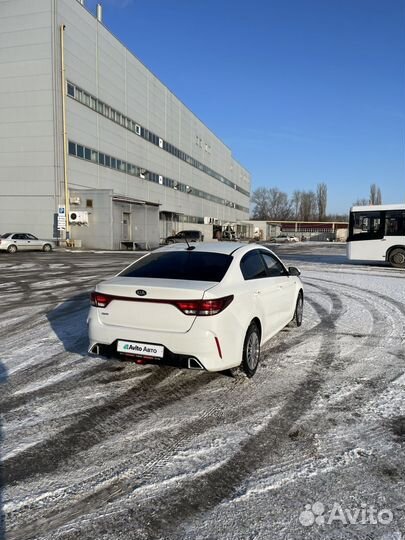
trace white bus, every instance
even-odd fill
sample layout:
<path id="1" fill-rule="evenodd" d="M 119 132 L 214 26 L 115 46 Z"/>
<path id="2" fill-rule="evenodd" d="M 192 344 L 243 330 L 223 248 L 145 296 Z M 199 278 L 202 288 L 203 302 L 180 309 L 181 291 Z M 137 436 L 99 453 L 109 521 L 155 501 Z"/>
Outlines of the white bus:
<path id="1" fill-rule="evenodd" d="M 396 204 L 394 205 L 353 206 L 350 211 L 350 217 L 349 234 L 347 244 L 347 255 L 350 260 L 379 261 L 388 261 L 393 267 L 405 268 L 405 204 Z"/>

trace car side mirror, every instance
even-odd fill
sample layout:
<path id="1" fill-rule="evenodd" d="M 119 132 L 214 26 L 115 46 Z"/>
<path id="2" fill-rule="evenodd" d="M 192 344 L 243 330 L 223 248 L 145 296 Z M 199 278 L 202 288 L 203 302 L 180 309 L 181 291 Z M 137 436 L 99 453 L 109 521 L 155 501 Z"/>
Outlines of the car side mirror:
<path id="1" fill-rule="evenodd" d="M 295 267 L 289 267 L 288 269 L 289 275 L 293 276 L 297 276 L 297 277 L 301 275 L 301 273 L 299 269 Z"/>

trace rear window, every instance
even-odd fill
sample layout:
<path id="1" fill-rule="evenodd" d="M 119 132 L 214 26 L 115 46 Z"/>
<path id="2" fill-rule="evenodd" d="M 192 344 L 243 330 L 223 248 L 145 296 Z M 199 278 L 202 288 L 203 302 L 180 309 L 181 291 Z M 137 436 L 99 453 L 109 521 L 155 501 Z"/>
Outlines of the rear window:
<path id="1" fill-rule="evenodd" d="M 232 256 L 223 254 L 188 251 L 176 251 L 174 252 L 167 252 L 153 253 L 142 259 L 141 259 L 119 274 L 119 276 L 185 280 L 221 282 L 232 261 Z"/>
<path id="2" fill-rule="evenodd" d="M 3 239 L 10 237 L 11 233 L 6 233 L 2 235 L 1 234 L 0 238 L 4 238 Z"/>

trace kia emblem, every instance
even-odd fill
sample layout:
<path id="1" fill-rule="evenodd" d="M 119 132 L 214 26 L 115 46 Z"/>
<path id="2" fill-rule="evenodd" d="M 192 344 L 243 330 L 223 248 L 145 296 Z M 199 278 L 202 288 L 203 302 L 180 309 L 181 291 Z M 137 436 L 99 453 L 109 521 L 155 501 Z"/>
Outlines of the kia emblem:
<path id="1" fill-rule="evenodd" d="M 139 289 L 137 291 L 136 289 L 136 294 L 139 296 L 146 296 L 147 292 L 145 290 Z"/>

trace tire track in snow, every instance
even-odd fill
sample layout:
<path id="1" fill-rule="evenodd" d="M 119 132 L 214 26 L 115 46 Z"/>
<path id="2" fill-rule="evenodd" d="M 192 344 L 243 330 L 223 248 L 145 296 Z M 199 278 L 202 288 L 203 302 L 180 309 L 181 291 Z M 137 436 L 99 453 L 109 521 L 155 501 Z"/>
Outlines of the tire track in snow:
<path id="1" fill-rule="evenodd" d="M 88 501 L 86 498 L 86 505 L 90 505 L 93 511 L 97 507 L 99 507 L 99 504 L 95 504 L 98 497 L 100 503 L 105 504 L 114 499 L 120 496 L 122 496 L 134 489 L 133 483 L 127 481 L 120 485 L 111 485 L 106 489 L 104 493 L 99 493 L 95 496 L 90 496 Z M 213 411 L 213 417 L 209 417 L 203 420 L 203 426 L 199 429 L 194 428 L 194 434 L 202 432 L 211 426 L 215 426 L 218 419 L 214 416 L 218 414 L 218 411 Z M 278 468 L 280 472 L 288 466 L 288 463 L 281 463 Z M 74 514 L 81 513 L 78 507 L 76 512 L 70 513 L 70 519 L 74 518 Z M 318 311 L 323 311 L 323 315 L 325 315 L 326 311 L 323 307 L 318 304 Z M 368 341 L 373 339 L 373 336 L 371 336 Z M 234 415 L 237 421 L 238 416 Z M 64 519 L 68 518 L 68 516 L 64 516 Z M 59 513 L 59 518 L 63 518 L 62 517 Z M 374 315 L 378 315 L 378 311 Z M 198 418 L 198 423 L 201 421 Z M 153 467 L 156 464 L 152 463 Z M 58 524 L 61 524 L 60 520 Z M 54 526 L 57 526 L 56 522 Z"/>
<path id="2" fill-rule="evenodd" d="M 113 417 L 127 409 L 138 404 L 135 400 L 148 399 L 150 393 L 156 385 L 161 383 L 174 372 L 168 368 L 159 368 L 144 381 L 147 385 L 141 387 L 135 386 L 126 391 L 118 397 L 103 404 L 94 406 L 76 415 L 75 422 L 68 425 L 54 436 L 39 443 L 3 461 L 3 478 L 6 485 L 24 480 L 36 474 L 42 474 L 54 471 L 62 463 L 79 452 L 86 450 L 99 443 L 107 436 L 119 433 L 127 429 L 127 423 L 119 422 L 105 425 L 113 421 Z M 146 401 L 146 404 L 136 408 L 136 422 L 155 411 L 194 393 L 198 389 L 209 384 L 209 380 L 203 374 L 192 382 L 185 380 L 173 388 L 160 388 L 158 398 Z"/>
<path id="3" fill-rule="evenodd" d="M 145 501 L 138 504 L 136 513 L 131 515 L 135 525 L 142 528 L 141 538 L 160 538 L 163 534 L 166 538 L 170 532 L 176 530 L 186 521 L 193 517 L 214 508 L 223 501 L 234 496 L 241 485 L 252 473 L 271 457 L 278 459 L 288 439 L 288 434 L 292 425 L 307 411 L 326 378 L 327 371 L 338 355 L 338 344 L 332 333 L 324 336 L 319 356 L 312 364 L 309 371 L 302 382 L 294 390 L 286 402 L 263 429 L 243 443 L 233 456 L 222 465 L 197 478 L 186 479 L 176 488 L 171 490 L 162 497 L 149 498 Z M 335 327 L 335 317 L 344 309 L 337 294 L 330 293 L 333 312 L 323 317 L 323 325 Z M 100 527 L 103 527 L 101 518 Z"/>
<path id="4" fill-rule="evenodd" d="M 198 479 L 186 480 L 162 499 L 148 499 L 147 508 L 143 508 L 141 503 L 137 508 L 137 516 L 133 518 L 135 523 L 138 516 L 148 516 L 147 522 L 142 521 L 137 525 L 144 527 L 146 538 L 157 538 L 173 530 L 185 519 L 214 507 L 225 498 L 233 494 L 246 477 L 259 467 L 271 455 L 277 459 L 280 455 L 280 445 L 289 441 L 288 433 L 292 424 L 303 414 L 310 405 L 325 379 L 319 375 L 332 364 L 336 356 L 336 344 L 333 334 L 328 334 L 323 341 L 321 355 L 312 366 L 309 374 L 293 393 L 291 397 L 270 422 L 266 428 L 248 440 L 226 464 Z M 53 530 L 72 520 L 85 507 L 93 511 L 97 508 L 103 508 L 111 499 L 133 491 L 134 487 L 133 481 L 123 480 L 118 485 L 110 486 L 81 500 L 76 507 L 56 514 L 46 516 L 46 530 Z M 332 305 L 335 312 L 329 313 L 323 306 L 312 301 L 322 318 L 319 324 L 327 327 L 334 324 L 334 316 L 338 317 L 342 310 L 339 298 L 331 293 Z M 206 429 L 214 423 L 218 424 L 218 418 L 207 417 L 201 427 Z M 103 528 L 103 519 L 100 517 L 100 533 Z M 199 417 L 195 422 L 197 433 L 198 431 Z M 189 425 L 187 431 L 194 433 Z M 177 444 L 173 450 L 178 450 Z M 243 456 L 242 466 L 240 462 Z M 152 507 L 154 512 L 150 513 Z"/>
<path id="5" fill-rule="evenodd" d="M 347 414 L 349 423 L 354 422 L 362 423 L 362 415 L 359 411 L 365 408 L 369 402 L 378 401 L 379 397 L 404 372 L 403 362 L 400 358 L 396 363 L 392 361 L 391 355 L 386 355 L 384 377 L 381 376 L 381 357 L 380 350 L 389 346 L 393 337 L 385 331 L 387 318 L 391 315 L 388 310 L 377 309 L 369 295 L 350 291 L 343 291 L 343 295 L 360 303 L 370 312 L 373 320 L 372 328 L 364 341 L 349 355 L 342 355 L 348 359 L 340 361 L 344 368 L 349 367 L 351 372 L 358 364 L 362 377 L 354 380 L 352 375 L 345 380 L 333 391 L 328 393 L 328 398 L 324 408 L 313 411 L 306 423 L 316 432 L 324 432 L 332 427 L 330 423 L 336 415 Z M 369 444 L 373 443 L 377 447 L 380 440 L 384 438 L 389 430 L 384 423 L 374 424 L 360 427 L 361 435 L 366 438 Z M 365 358 L 368 366 L 378 358 L 378 372 L 373 375 L 368 371 L 364 372 Z M 340 439 L 335 435 L 333 441 L 325 447 L 331 454 Z M 317 285 L 310 284 L 313 288 L 327 294 L 330 289 Z M 338 363 L 331 367 L 342 370 Z M 346 433 L 342 433 L 342 438 L 346 438 Z M 343 396 L 339 396 L 343 389 Z M 336 378 L 333 383 L 336 387 Z M 334 399 L 337 394 L 339 399 Z M 397 336 L 398 342 L 401 336 Z"/>

